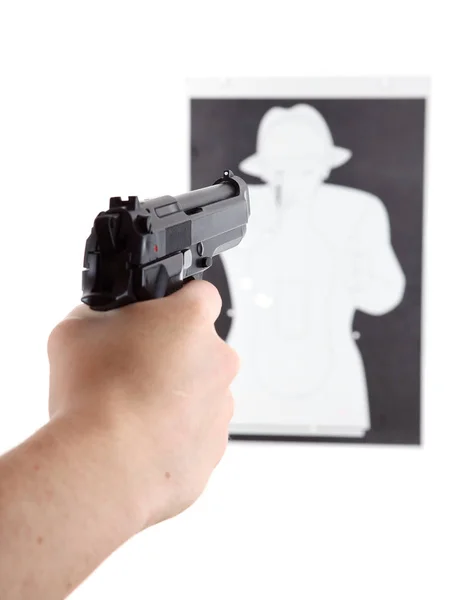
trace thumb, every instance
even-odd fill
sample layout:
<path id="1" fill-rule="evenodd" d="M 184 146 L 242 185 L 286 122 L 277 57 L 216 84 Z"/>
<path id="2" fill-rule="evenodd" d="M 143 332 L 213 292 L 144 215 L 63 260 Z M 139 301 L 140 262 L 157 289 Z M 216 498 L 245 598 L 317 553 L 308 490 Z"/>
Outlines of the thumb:
<path id="1" fill-rule="evenodd" d="M 84 303 L 82 303 L 77 306 L 71 311 L 67 315 L 63 320 L 79 319 L 98 318 L 102 318 L 106 317 L 110 314 L 120 309 L 116 309 L 109 311 L 97 311 L 92 309 Z"/>
<path id="2" fill-rule="evenodd" d="M 214 323 L 217 319 L 220 313 L 222 306 L 222 301 L 219 292 L 215 286 L 207 281 L 199 280 L 195 280 L 186 284 L 179 290 L 169 296 L 159 301 L 174 304 L 179 310 L 184 304 L 198 307 L 202 312 L 204 316 Z M 113 309 L 108 311 L 97 311 L 92 309 L 83 303 L 77 306 L 66 316 L 64 320 L 99 318 L 107 318 L 117 313 L 125 307 Z M 159 300 L 143 301 L 149 304 L 158 302 Z M 126 308 L 133 307 L 128 304 Z"/>

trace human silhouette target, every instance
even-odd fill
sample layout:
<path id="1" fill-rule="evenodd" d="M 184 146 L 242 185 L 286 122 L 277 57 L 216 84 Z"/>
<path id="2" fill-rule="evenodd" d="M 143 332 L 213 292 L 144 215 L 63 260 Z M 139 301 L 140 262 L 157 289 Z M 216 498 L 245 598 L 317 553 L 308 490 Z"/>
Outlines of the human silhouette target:
<path id="1" fill-rule="evenodd" d="M 216 325 L 219 335 L 236 348 L 242 359 L 242 369 L 232 388 L 235 398 L 235 415 L 231 428 L 232 437 L 247 439 L 287 439 L 374 443 L 420 443 L 420 366 L 421 264 L 425 98 L 319 98 L 192 98 L 192 185 L 199 188 L 209 177 L 209 172 L 230 166 L 249 183 L 252 214 L 243 243 L 216 261 L 205 277 L 217 286 L 223 298 L 223 310 Z M 220 131 L 221 139 L 216 147 L 208 132 Z"/>

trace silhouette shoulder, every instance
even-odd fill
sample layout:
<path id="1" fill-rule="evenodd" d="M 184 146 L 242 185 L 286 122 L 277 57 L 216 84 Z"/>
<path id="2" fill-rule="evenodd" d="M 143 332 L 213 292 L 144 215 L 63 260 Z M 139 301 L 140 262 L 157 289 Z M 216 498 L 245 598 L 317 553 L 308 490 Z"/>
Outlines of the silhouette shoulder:
<path id="1" fill-rule="evenodd" d="M 325 184 L 320 192 L 329 210 L 339 218 L 345 221 L 350 221 L 356 223 L 362 219 L 381 220 L 386 221 L 387 212 L 384 204 L 380 198 L 369 192 L 355 188 L 331 184 Z"/>

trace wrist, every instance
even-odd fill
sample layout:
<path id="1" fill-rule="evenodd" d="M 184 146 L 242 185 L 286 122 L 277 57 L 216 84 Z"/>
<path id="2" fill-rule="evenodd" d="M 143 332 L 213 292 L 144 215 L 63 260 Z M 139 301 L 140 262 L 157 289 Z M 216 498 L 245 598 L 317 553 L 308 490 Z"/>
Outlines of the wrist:
<path id="1" fill-rule="evenodd" d="M 112 410 L 99 410 L 86 408 L 77 410 L 71 409 L 56 415 L 49 424 L 52 431 L 52 435 L 61 452 L 68 457 L 70 467 L 79 469 L 84 475 L 88 488 L 94 496 L 94 502 L 101 502 L 117 521 L 127 539 L 142 530 L 149 517 L 145 474 L 141 470 L 138 461 L 134 428 L 129 425 L 129 419 L 125 419 Z"/>
<path id="2" fill-rule="evenodd" d="M 125 441 L 123 429 L 114 426 L 113 420 L 79 410 L 61 412 L 24 442 L 0 458 L 0 528 L 3 534 L 0 538 L 0 597 L 64 598 L 111 554 L 143 528 L 147 517 L 143 487 L 130 469 L 129 446 Z"/>

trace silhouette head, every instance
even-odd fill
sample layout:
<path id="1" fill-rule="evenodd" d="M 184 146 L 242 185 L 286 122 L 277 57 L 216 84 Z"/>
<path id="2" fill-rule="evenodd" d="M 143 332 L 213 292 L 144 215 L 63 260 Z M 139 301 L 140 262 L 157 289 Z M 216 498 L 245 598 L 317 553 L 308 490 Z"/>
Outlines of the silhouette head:
<path id="1" fill-rule="evenodd" d="M 331 169 L 339 167 L 348 161 L 352 154 L 350 150 L 335 146 L 330 130 L 323 116 L 314 108 L 306 104 L 298 104 L 289 108 L 273 107 L 266 112 L 259 124 L 256 153 L 242 161 L 239 167 L 242 172 L 255 176 L 277 187 L 302 189 L 306 192 L 311 191 L 329 176 Z"/>

